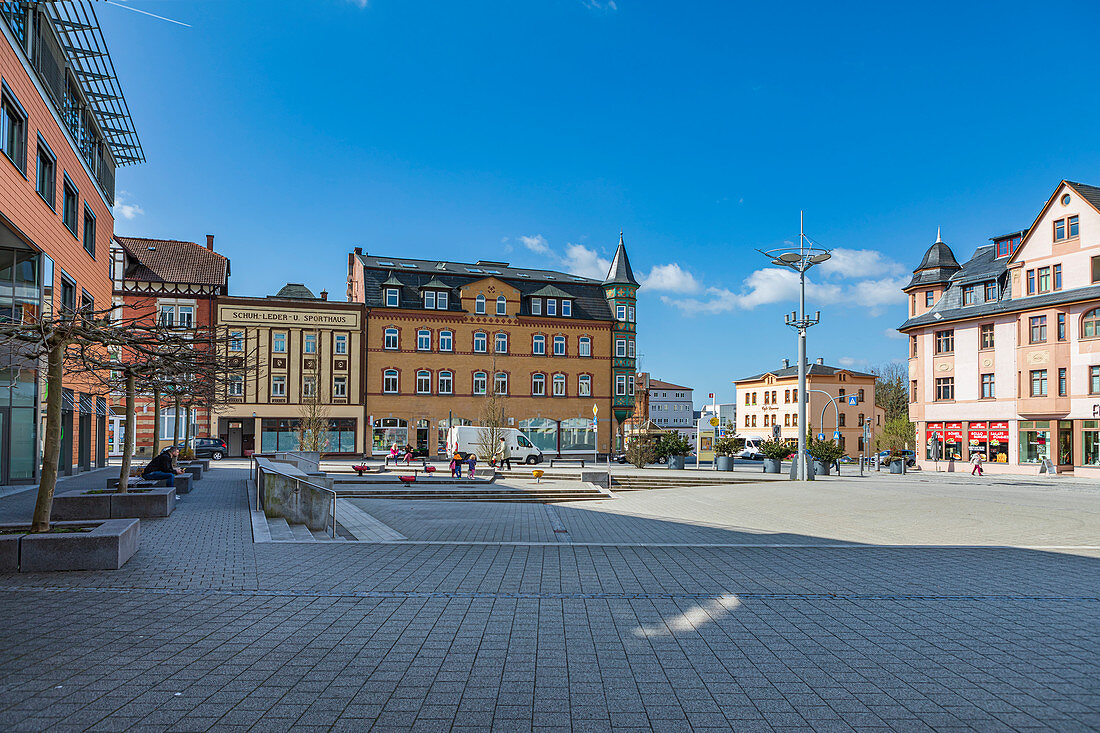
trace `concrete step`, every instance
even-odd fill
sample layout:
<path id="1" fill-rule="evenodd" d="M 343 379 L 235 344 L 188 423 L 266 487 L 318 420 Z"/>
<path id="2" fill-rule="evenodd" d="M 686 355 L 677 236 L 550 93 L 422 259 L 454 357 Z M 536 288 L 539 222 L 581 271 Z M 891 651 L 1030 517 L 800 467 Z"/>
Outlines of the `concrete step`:
<path id="1" fill-rule="evenodd" d="M 302 524 L 293 524 L 288 526 L 294 539 L 301 541 L 314 541 L 316 540 L 309 528 Z"/>
<path id="2" fill-rule="evenodd" d="M 294 539 L 290 526 L 285 519 L 280 517 L 272 518 L 268 517 L 267 521 L 272 541 L 289 540 Z"/>
<path id="3" fill-rule="evenodd" d="M 334 539 L 329 531 L 311 530 L 311 534 L 316 541 L 332 541 Z M 337 533 L 334 541 L 346 541 L 346 538 Z"/>
<path id="4" fill-rule="evenodd" d="M 598 491 L 562 491 L 528 492 L 521 491 L 501 492 L 395 491 L 378 491 L 340 492 L 339 496 L 343 499 L 359 498 L 364 499 L 415 500 L 510 502 L 534 502 L 538 503 L 593 500 L 604 500 L 612 497 Z"/>

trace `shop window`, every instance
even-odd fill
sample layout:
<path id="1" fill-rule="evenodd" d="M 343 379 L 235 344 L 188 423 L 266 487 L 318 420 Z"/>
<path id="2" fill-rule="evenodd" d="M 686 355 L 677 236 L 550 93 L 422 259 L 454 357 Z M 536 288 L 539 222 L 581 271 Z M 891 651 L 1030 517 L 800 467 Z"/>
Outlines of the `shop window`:
<path id="1" fill-rule="evenodd" d="M 384 332 L 384 348 L 387 350 L 398 350 L 398 330 L 395 328 L 387 328 Z"/>
<path id="2" fill-rule="evenodd" d="M 453 332 L 449 330 L 442 330 L 439 335 L 439 351 L 444 352 L 451 352 L 453 349 Z"/>
<path id="3" fill-rule="evenodd" d="M 1050 421 L 1022 421 L 1018 422 L 1019 430 L 1019 456 L 1020 463 L 1040 463 L 1043 459 L 1050 459 Z"/>
<path id="4" fill-rule="evenodd" d="M 591 357 L 591 341 L 590 337 L 584 336 L 579 339 L 579 356 L 584 357 Z"/>
<path id="5" fill-rule="evenodd" d="M 584 397 L 591 396 L 591 376 L 587 375 L 580 375 L 578 379 L 578 395 Z"/>
<path id="6" fill-rule="evenodd" d="M 995 399 L 995 390 L 994 373 L 985 373 L 980 375 L 981 380 L 980 385 L 980 393 L 981 399 Z"/>
<path id="7" fill-rule="evenodd" d="M 383 418 L 375 420 L 372 432 L 372 450 L 376 451 L 385 452 L 393 445 L 403 446 L 408 444 L 408 422 L 400 418 Z"/>
<path id="8" fill-rule="evenodd" d="M 532 342 L 532 351 L 533 355 L 545 355 L 545 335 L 534 335 Z"/>
<path id="9" fill-rule="evenodd" d="M 395 394 L 399 392 L 399 375 L 397 370 L 392 369 L 384 370 L 383 381 L 383 392 L 389 394 Z"/>
<path id="10" fill-rule="evenodd" d="M 440 371 L 438 377 L 438 393 L 442 395 L 449 395 L 453 393 L 453 373 L 449 371 Z"/>
<path id="11" fill-rule="evenodd" d="M 531 392 L 532 396 L 545 396 L 545 375 L 540 373 L 532 374 L 532 383 Z"/>
<path id="12" fill-rule="evenodd" d="M 473 374 L 472 385 L 472 391 L 474 395 L 485 395 L 487 391 L 487 376 L 485 372 L 476 372 Z"/>
<path id="13" fill-rule="evenodd" d="M 1082 425 L 1083 448 L 1082 465 L 1093 466 L 1100 466 L 1100 421 L 1096 420 L 1083 420 Z"/>

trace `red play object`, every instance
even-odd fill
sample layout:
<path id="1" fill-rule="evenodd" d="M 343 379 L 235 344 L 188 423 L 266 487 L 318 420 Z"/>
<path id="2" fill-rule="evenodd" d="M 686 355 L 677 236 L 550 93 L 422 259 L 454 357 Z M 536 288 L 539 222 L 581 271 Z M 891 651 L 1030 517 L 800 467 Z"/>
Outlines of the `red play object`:
<path id="1" fill-rule="evenodd" d="M 352 465 L 352 469 L 356 471 L 359 476 L 362 476 L 365 471 L 369 470 L 369 466 L 365 465 Z"/>
<path id="2" fill-rule="evenodd" d="M 416 481 L 416 476 L 398 476 L 399 480 L 407 484 L 411 483 Z"/>
<path id="3" fill-rule="evenodd" d="M 432 473 L 436 471 L 436 467 L 432 466 L 426 466 L 424 470 L 428 473 Z"/>

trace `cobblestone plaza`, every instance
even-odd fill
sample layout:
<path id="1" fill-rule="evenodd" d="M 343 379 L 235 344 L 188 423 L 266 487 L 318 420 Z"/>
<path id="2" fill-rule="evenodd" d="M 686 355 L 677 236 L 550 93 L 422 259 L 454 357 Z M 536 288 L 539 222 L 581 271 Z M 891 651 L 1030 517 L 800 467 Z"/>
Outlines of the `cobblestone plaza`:
<path id="1" fill-rule="evenodd" d="M 7 730 L 679 730 L 702 729 L 929 730 L 1094 730 L 1100 727 L 1100 564 L 1100 490 L 1084 482 L 1004 480 L 982 483 L 951 474 L 865 479 L 630 492 L 615 500 L 556 505 L 354 500 L 359 508 L 406 539 L 388 542 L 253 542 L 244 469 L 218 467 L 166 519 L 141 521 L 141 549 L 121 571 L 8 575 L 0 577 L 0 727 Z M 26 518 L 34 496 L 29 491 L 0 498 L 0 519 Z M 94 472 L 65 482 L 74 487 L 100 479 Z"/>

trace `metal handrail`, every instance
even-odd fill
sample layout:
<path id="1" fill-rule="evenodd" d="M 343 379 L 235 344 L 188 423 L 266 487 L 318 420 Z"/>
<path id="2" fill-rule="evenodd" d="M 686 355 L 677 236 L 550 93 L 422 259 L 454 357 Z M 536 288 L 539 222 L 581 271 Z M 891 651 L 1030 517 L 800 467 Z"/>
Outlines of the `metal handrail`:
<path id="1" fill-rule="evenodd" d="M 285 473 L 276 469 L 270 468 L 267 471 L 295 481 L 296 489 L 303 484 L 328 493 L 332 495 L 332 538 L 336 539 L 336 529 L 337 493 L 333 490 Z M 261 469 L 258 462 L 252 460 L 257 457 L 264 458 L 268 456 L 252 454 L 250 457 L 250 463 L 255 463 L 255 477 L 257 488 L 257 508 L 262 508 L 262 502 L 260 488 L 259 473 Z"/>

